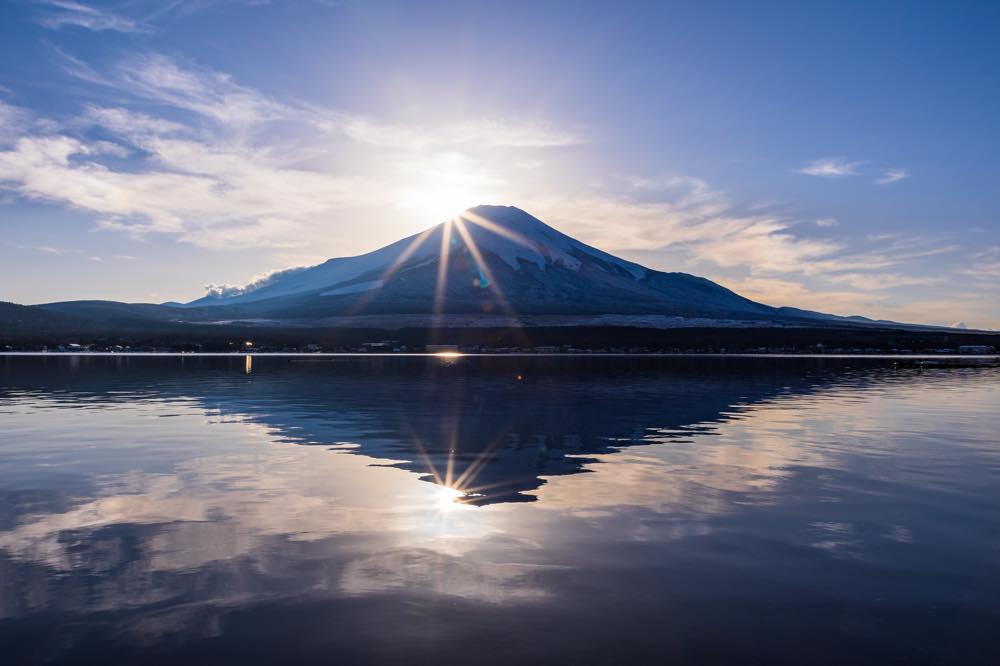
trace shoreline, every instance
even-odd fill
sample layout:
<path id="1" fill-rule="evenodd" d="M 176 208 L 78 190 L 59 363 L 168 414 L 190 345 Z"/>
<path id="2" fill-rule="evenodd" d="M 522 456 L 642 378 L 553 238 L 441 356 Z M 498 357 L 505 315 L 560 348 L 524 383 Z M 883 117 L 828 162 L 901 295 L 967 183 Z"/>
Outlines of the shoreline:
<path id="1" fill-rule="evenodd" d="M 885 358 L 919 360 L 928 359 L 947 360 L 990 359 L 1000 361 L 1000 354 L 965 354 L 949 353 L 935 354 L 931 353 L 915 354 L 871 353 L 756 353 L 692 352 L 688 353 L 622 352 L 561 352 L 557 353 L 539 352 L 321 352 L 98 352 L 71 352 L 5 351 L 0 353 L 0 357 L 225 357 L 240 358 L 248 356 L 259 357 L 317 358 L 332 357 L 420 357 L 448 359 L 470 357 L 696 357 L 753 358 L 863 358 L 876 359 Z"/>

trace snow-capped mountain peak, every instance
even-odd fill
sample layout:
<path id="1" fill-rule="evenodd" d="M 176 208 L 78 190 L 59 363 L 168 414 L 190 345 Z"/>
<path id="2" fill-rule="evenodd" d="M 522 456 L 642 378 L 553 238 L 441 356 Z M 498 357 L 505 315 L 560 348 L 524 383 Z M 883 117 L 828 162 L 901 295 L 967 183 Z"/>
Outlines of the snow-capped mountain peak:
<path id="1" fill-rule="evenodd" d="M 525 264 L 532 264 L 543 271 L 551 265 L 578 272 L 583 264 L 581 257 L 593 257 L 604 270 L 614 269 L 640 280 L 647 269 L 586 245 L 553 228 L 521 209 L 511 206 L 480 205 L 469 209 L 457 216 L 423 232 L 363 255 L 332 259 L 316 266 L 286 269 L 242 287 L 219 289 L 187 305 L 211 305 L 245 303 L 309 291 L 324 290 L 322 295 L 339 295 L 381 288 L 385 283 L 375 275 L 405 270 L 409 266 L 429 261 L 439 261 L 447 245 L 447 253 L 465 250 L 484 256 L 494 255 L 515 271 L 521 271 Z M 355 282 L 365 276 L 373 278 L 361 283 Z"/>
<path id="2" fill-rule="evenodd" d="M 524 211 L 512 206 L 476 206 L 448 221 L 364 255 L 332 259 L 313 267 L 285 270 L 241 288 L 219 290 L 186 306 L 191 307 L 234 306 L 227 316 L 276 320 L 313 320 L 346 315 L 387 314 L 479 316 L 484 314 L 529 315 L 630 315 L 740 317 L 775 315 L 775 309 L 744 298 L 706 279 L 681 273 L 665 273 L 648 269 L 592 247 L 561 232 Z"/>

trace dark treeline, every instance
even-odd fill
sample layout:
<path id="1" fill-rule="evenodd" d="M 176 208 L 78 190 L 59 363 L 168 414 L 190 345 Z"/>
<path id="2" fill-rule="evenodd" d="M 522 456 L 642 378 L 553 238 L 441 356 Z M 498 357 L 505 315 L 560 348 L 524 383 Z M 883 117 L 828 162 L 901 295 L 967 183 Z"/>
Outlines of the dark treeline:
<path id="1" fill-rule="evenodd" d="M 696 351 L 719 352 L 788 351 L 800 352 L 833 351 L 928 352 L 957 349 L 963 345 L 983 345 L 1000 347 L 1000 333 L 932 331 L 870 328 L 695 328 L 657 329 L 622 327 L 438 328 L 406 328 L 394 330 L 357 328 L 273 328 L 230 326 L 182 326 L 175 329 L 107 333 L 94 331 L 70 335 L 25 330 L 0 334 L 0 349 L 24 351 L 66 348 L 73 345 L 102 349 L 160 350 L 217 352 L 241 351 L 249 347 L 259 351 L 350 351 L 362 348 L 385 350 L 404 348 L 408 351 L 419 351 L 429 344 L 448 344 L 471 350 L 531 350 L 542 347 L 547 351 Z"/>

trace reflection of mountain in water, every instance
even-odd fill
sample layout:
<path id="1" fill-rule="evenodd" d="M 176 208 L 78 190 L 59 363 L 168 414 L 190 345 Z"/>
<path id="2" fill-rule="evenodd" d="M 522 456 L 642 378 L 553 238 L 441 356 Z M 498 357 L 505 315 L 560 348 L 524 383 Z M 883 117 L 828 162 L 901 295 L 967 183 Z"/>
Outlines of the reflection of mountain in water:
<path id="1" fill-rule="evenodd" d="M 442 359 L 438 358 L 256 357 L 251 374 L 246 374 L 243 358 L 51 357 L 42 373 L 36 358 L 31 365 L 7 358 L 5 371 L 7 390 L 68 392 L 77 401 L 82 394 L 99 401 L 168 400 L 193 399 L 209 410 L 258 422 L 286 441 L 311 445 L 357 444 L 365 455 L 384 459 L 466 493 L 466 502 L 481 504 L 535 499 L 528 493 L 544 483 L 541 477 L 581 472 L 592 455 L 647 442 L 652 432 L 660 442 L 668 432 L 682 437 L 686 430 L 730 417 L 742 405 L 753 404 L 785 394 L 806 393 L 851 377 L 843 365 L 862 363 L 807 360 L 664 358 L 571 358 L 518 357 Z"/>

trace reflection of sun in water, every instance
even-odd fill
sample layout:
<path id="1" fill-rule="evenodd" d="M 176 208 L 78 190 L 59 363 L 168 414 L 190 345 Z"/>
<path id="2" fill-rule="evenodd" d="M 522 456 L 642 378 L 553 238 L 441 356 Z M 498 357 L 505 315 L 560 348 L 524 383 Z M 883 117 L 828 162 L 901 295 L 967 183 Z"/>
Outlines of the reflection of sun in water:
<path id="1" fill-rule="evenodd" d="M 436 507 L 439 511 L 446 512 L 452 511 L 462 506 L 457 500 L 465 495 L 462 491 L 446 486 L 436 486 Z"/>

